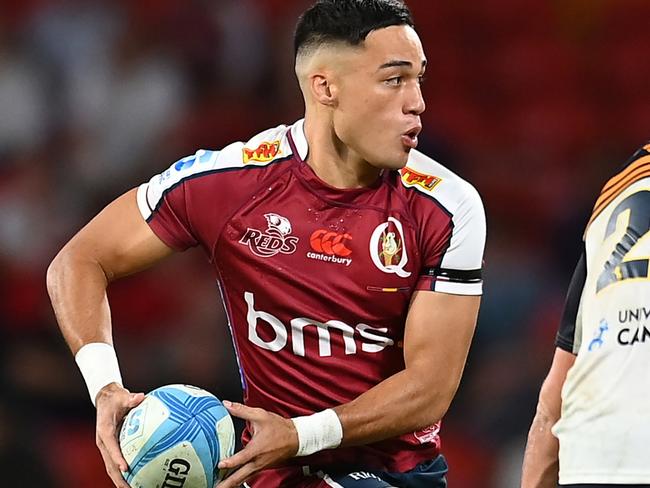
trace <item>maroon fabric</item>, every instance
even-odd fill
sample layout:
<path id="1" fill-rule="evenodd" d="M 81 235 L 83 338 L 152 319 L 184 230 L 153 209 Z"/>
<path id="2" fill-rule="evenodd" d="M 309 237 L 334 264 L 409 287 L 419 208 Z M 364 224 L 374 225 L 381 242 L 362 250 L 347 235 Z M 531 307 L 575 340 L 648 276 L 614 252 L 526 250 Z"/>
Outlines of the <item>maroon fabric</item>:
<path id="1" fill-rule="evenodd" d="M 148 221 L 158 236 L 177 250 L 200 244 L 208 254 L 218 274 L 241 371 L 245 403 L 288 417 L 308 414 L 349 401 L 404 368 L 402 344 L 407 311 L 413 291 L 431 281 L 420 276 L 421 269 L 438 265 L 451 237 L 451 216 L 432 199 L 400 184 L 398 172 L 387 172 L 370 188 L 343 190 L 332 188 L 320 180 L 307 164 L 295 157 L 265 166 L 218 170 L 189 178 L 170 190 Z M 438 425 L 425 431 L 365 446 L 333 450 L 294 460 L 294 464 L 307 465 L 353 464 L 391 471 L 404 471 L 439 454 Z M 408 257 L 403 277 L 380 270 L 370 255 L 382 251 L 369 243 L 375 230 L 387 221 Z M 275 486 L 274 473 L 260 476 L 252 486 Z M 330 325 L 327 329 L 313 325 L 316 321 Z M 244 443 L 251 437 L 246 429 Z M 404 231 L 394 227 L 397 220 Z"/>

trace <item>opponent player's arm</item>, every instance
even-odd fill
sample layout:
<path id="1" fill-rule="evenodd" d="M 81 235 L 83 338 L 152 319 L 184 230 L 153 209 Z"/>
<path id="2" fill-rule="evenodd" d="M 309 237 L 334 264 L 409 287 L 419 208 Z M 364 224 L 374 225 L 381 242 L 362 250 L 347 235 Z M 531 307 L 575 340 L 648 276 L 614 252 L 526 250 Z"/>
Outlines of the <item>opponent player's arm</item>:
<path id="1" fill-rule="evenodd" d="M 47 287 L 60 328 L 69 346 L 81 367 L 93 402 L 97 401 L 97 443 L 105 462 L 107 470 L 117 487 L 127 487 L 118 470 L 127 468 L 119 450 L 115 436 L 116 427 L 127 410 L 141 402 L 143 395 L 134 395 L 121 387 L 121 380 L 112 344 L 111 321 L 106 289 L 111 281 L 143 269 L 173 252 L 151 230 L 140 214 L 136 201 L 136 190 L 131 190 L 110 204 L 68 242 L 53 260 L 47 271 Z"/>
<path id="2" fill-rule="evenodd" d="M 564 309 L 556 339 L 556 350 L 550 371 L 541 388 L 536 414 L 530 429 L 524 460 L 522 476 L 522 488 L 544 488 L 557 486 L 559 466 L 558 457 L 559 443 L 550 430 L 559 419 L 561 412 L 561 393 L 568 371 L 575 362 L 574 347 L 575 338 L 581 327 L 580 303 L 587 275 L 586 256 L 584 251 L 575 268 L 568 290 Z"/>
<path id="3" fill-rule="evenodd" d="M 575 362 L 575 356 L 571 353 L 557 347 L 551 368 L 541 388 L 536 413 L 529 431 L 523 466 L 522 481 L 522 488 L 556 488 L 558 483 L 558 439 L 550 432 L 554 424 L 559 420 L 561 411 L 561 391 L 568 371 Z"/>

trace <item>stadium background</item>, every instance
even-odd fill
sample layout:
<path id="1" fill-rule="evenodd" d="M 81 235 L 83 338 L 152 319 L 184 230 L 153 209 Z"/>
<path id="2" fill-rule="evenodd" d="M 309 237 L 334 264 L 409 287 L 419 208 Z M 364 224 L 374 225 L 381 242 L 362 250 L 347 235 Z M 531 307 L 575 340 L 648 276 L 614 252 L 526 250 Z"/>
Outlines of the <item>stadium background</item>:
<path id="1" fill-rule="evenodd" d="M 199 147 L 215 148 L 301 116 L 301 99 L 292 72 L 291 32 L 305 0 L 3 0 L 0 4 L 0 474 L 2 486 L 100 488 L 110 486 L 94 444 L 93 412 L 79 374 L 59 335 L 44 287 L 45 267 L 67 238 L 111 199 Z M 534 412 L 538 387 L 551 361 L 554 334 L 568 280 L 579 251 L 581 232 L 602 181 L 650 136 L 649 0 L 557 0 L 553 1 L 487 0 L 472 2 L 410 0 L 429 61 L 422 149 L 475 183 L 484 198 L 489 222 L 485 294 L 479 326 L 462 386 L 443 425 L 443 448 L 451 463 L 451 488 L 516 488 L 527 428 Z M 224 399 L 239 397 L 238 379 L 216 287 L 205 260 L 198 251 L 181 254 L 153 270 L 121 282 L 111 289 L 116 341 L 127 385 L 137 391 L 168 383 L 187 382 L 206 387 Z"/>

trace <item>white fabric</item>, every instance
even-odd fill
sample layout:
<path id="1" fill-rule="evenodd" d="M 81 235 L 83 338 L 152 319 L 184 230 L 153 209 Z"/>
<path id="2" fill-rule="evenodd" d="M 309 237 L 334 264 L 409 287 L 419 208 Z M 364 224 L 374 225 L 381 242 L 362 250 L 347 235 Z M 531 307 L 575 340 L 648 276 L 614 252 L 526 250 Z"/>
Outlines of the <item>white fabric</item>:
<path id="1" fill-rule="evenodd" d="M 559 440 L 560 484 L 650 484 L 650 465 L 648 453 L 650 398 L 650 340 L 643 338 L 645 329 L 650 328 L 648 297 L 650 297 L 650 280 L 646 277 L 618 281 L 597 292 L 597 282 L 613 252 L 626 230 L 629 211 L 624 211 L 618 216 L 616 230 L 607 238 L 607 226 L 616 207 L 626 198 L 638 192 L 650 190 L 650 179 L 646 178 L 632 185 L 615 198 L 591 224 L 585 234 L 587 276 L 580 302 L 580 327 L 576 327 L 574 343 L 577 347 L 575 363 L 568 373 L 562 392 L 562 417 L 552 430 Z M 650 239 L 641 237 L 623 260 L 646 259 L 650 254 Z M 637 330 L 639 340 L 631 344 Z"/>
<path id="2" fill-rule="evenodd" d="M 262 132 L 245 143 L 237 142 L 231 144 L 219 151 L 199 150 L 193 155 L 185 157 L 171 165 L 168 169 L 159 174 L 152 177 L 149 182 L 141 184 L 137 192 L 137 201 L 140 212 L 145 220 L 149 218 L 167 192 L 187 179 L 199 174 L 224 170 L 228 169 L 267 165 L 278 159 L 282 159 L 292 154 L 287 135 L 290 128 L 284 124 Z M 275 142 L 279 144 L 278 149 L 272 158 L 261 160 L 245 160 L 244 155 L 245 150 L 254 150 L 262 144 L 271 144 Z"/>
<path id="3" fill-rule="evenodd" d="M 315 474 L 320 478 L 329 486 L 335 488 L 344 488 L 344 487 L 335 481 L 327 474 L 321 471 L 320 471 Z"/>
<path id="4" fill-rule="evenodd" d="M 440 180 L 431 190 L 418 185 L 412 187 L 438 202 L 452 217 L 453 228 L 450 244 L 443 257 L 440 268 L 459 271 L 472 270 L 480 270 L 483 266 L 483 256 L 486 238 L 486 218 L 482 201 L 476 189 L 469 183 L 436 161 L 413 149 L 409 157 L 407 167 L 427 175 L 433 175 Z M 445 293 L 463 295 L 482 295 L 482 281 L 465 283 L 436 280 L 434 291 Z"/>
<path id="5" fill-rule="evenodd" d="M 325 449 L 337 448 L 340 445 L 343 435 L 342 425 L 336 413 L 331 409 L 327 409 L 308 416 L 296 417 L 291 419 L 293 422 L 297 432 L 299 441 L 299 447 L 296 456 L 306 456 Z"/>
<path id="6" fill-rule="evenodd" d="M 83 346 L 75 355 L 75 360 L 82 374 L 87 386 L 93 405 L 95 405 L 98 392 L 105 386 L 114 382 L 122 386 L 122 379 L 116 354 L 113 346 L 105 343 L 90 343 Z"/>

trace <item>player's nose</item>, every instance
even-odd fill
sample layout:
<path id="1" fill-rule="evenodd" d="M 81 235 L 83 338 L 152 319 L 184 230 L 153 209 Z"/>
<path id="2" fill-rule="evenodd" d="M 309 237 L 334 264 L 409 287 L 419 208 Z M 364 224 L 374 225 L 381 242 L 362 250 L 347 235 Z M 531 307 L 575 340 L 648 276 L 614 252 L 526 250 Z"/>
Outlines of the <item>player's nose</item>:
<path id="1" fill-rule="evenodd" d="M 406 92 L 406 97 L 404 107 L 404 113 L 409 114 L 420 115 L 426 110 L 426 105 L 422 94 L 421 87 L 419 83 L 411 86 Z"/>

